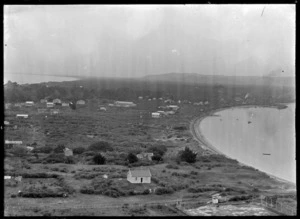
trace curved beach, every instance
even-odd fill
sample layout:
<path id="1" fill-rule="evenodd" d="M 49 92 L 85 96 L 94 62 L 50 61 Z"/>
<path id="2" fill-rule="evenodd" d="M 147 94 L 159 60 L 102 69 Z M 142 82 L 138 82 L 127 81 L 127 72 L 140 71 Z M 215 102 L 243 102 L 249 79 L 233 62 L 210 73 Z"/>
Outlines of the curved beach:
<path id="1" fill-rule="evenodd" d="M 200 117 L 195 118 L 191 121 L 190 128 L 191 131 L 194 137 L 199 143 L 204 150 L 209 151 L 209 153 L 221 154 L 228 158 L 235 159 L 237 159 L 241 165 L 249 166 L 253 166 L 248 164 L 243 163 L 243 160 L 233 156 L 229 156 L 224 153 L 219 149 L 217 148 L 212 144 L 210 142 L 204 135 L 203 132 L 200 127 L 200 123 L 206 118 L 212 116 L 219 116 L 214 113 L 230 109 L 245 108 L 276 108 L 277 106 L 257 105 L 243 105 L 241 106 L 237 106 L 220 108 L 215 110 L 213 110 Z M 284 182 L 289 183 L 295 184 L 295 183 L 271 174 L 266 172 L 271 177 Z M 253 167 L 259 169 L 261 168 L 255 167 Z"/>

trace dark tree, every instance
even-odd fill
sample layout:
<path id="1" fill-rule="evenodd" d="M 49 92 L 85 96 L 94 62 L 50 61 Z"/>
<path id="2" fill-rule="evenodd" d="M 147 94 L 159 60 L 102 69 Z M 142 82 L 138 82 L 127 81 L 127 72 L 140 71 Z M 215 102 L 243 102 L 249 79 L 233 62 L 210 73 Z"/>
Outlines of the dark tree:
<path id="1" fill-rule="evenodd" d="M 130 163 L 134 163 L 138 161 L 138 160 L 137 156 L 132 153 L 129 153 L 127 157 L 128 162 Z"/>
<path id="2" fill-rule="evenodd" d="M 92 151 L 102 151 L 104 152 L 109 151 L 113 151 L 113 149 L 111 145 L 110 144 L 110 143 L 104 141 L 101 141 L 94 143 L 90 145 L 88 149 Z"/>
<path id="3" fill-rule="evenodd" d="M 185 147 L 185 150 L 180 152 L 179 156 L 180 156 L 181 161 L 185 161 L 189 163 L 193 163 L 197 161 L 196 160 L 197 154 L 195 153 L 187 147 Z"/>
<path id="4" fill-rule="evenodd" d="M 76 154 L 83 154 L 81 153 L 85 152 L 85 148 L 83 147 L 76 147 L 78 148 L 74 148 L 73 153 Z"/>
<path id="5" fill-rule="evenodd" d="M 65 146 L 61 144 L 59 145 L 55 148 L 54 147 L 54 152 L 57 153 L 63 153 L 65 148 Z"/>
<path id="6" fill-rule="evenodd" d="M 96 154 L 93 158 L 94 163 L 99 164 L 100 165 L 105 164 L 106 160 L 106 158 L 100 154 Z"/>

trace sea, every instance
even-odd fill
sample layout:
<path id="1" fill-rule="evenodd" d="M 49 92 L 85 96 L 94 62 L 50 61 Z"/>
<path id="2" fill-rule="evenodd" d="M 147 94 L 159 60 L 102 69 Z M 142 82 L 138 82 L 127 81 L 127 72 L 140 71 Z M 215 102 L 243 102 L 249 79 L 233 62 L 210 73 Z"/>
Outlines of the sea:
<path id="1" fill-rule="evenodd" d="M 243 164 L 251 166 L 273 176 L 295 183 L 296 183 L 296 170 L 295 117 L 295 103 L 287 104 L 288 108 L 280 110 L 276 108 L 265 107 L 233 108 L 220 111 L 214 114 L 216 116 L 210 116 L 203 119 L 200 124 L 200 130 L 205 139 L 218 150 L 227 156 L 237 160 Z"/>
<path id="2" fill-rule="evenodd" d="M 19 84 L 30 84 L 48 82 L 54 82 L 71 81 L 78 80 L 78 78 L 74 77 L 55 76 L 47 75 L 39 74 L 41 75 L 31 74 L 4 74 L 3 80 L 3 84 L 5 84 L 10 80 L 11 82 L 15 82 Z"/>

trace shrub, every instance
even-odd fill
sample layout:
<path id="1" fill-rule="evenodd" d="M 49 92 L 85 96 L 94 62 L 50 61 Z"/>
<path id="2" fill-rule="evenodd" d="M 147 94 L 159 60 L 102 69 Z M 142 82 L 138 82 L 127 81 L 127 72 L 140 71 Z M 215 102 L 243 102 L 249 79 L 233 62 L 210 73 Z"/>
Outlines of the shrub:
<path id="1" fill-rule="evenodd" d="M 74 158 L 72 157 L 66 157 L 65 159 L 65 163 L 70 164 L 75 164 Z"/>
<path id="2" fill-rule="evenodd" d="M 40 147 L 33 150 L 33 152 L 37 152 L 49 154 L 50 153 L 53 151 L 53 148 L 49 146 L 43 146 L 45 147 Z"/>
<path id="3" fill-rule="evenodd" d="M 170 188 L 160 187 L 155 190 L 155 194 L 160 195 L 167 194 L 171 194 L 175 191 L 174 190 Z"/>
<path id="4" fill-rule="evenodd" d="M 113 149 L 111 145 L 107 142 L 103 141 L 99 141 L 99 142 L 94 143 L 89 146 L 88 149 L 92 151 L 102 151 L 104 152 L 109 151 L 113 151 Z"/>
<path id="5" fill-rule="evenodd" d="M 167 167 L 165 168 L 172 169 L 179 169 L 179 167 L 177 165 L 169 164 L 165 166 Z"/>
<path id="6" fill-rule="evenodd" d="M 61 144 L 59 145 L 55 148 L 54 149 L 54 153 L 63 153 L 65 148 L 65 146 Z"/>
<path id="7" fill-rule="evenodd" d="M 175 130 L 181 130 L 179 131 L 187 130 L 187 127 L 185 126 L 176 126 L 172 128 Z"/>
<path id="8" fill-rule="evenodd" d="M 97 164 L 101 165 L 105 164 L 106 160 L 106 158 L 100 154 L 96 154 L 93 158 L 94 163 Z"/>
<path id="9" fill-rule="evenodd" d="M 80 188 L 80 193 L 85 194 L 94 194 L 94 189 L 90 186 L 82 186 L 84 187 Z"/>
<path id="10" fill-rule="evenodd" d="M 163 160 L 162 156 L 158 154 L 154 154 L 152 157 L 153 162 L 154 161 L 158 161 L 158 162 Z"/>
<path id="11" fill-rule="evenodd" d="M 46 163 L 65 163 L 65 158 L 64 154 L 51 154 L 47 156 L 45 160 Z"/>
<path id="12" fill-rule="evenodd" d="M 137 156 L 132 153 L 129 153 L 127 157 L 128 162 L 130 163 L 134 163 L 138 161 L 138 160 Z"/>
<path id="13" fill-rule="evenodd" d="M 155 154 L 153 155 L 158 155 L 162 157 L 165 153 L 167 151 L 167 147 L 164 145 L 160 145 L 158 146 L 152 146 L 147 149 L 147 152 L 151 152 Z"/>
<path id="14" fill-rule="evenodd" d="M 81 153 L 85 152 L 85 148 L 83 147 L 76 147 L 78 148 L 74 148 L 73 153 L 76 154 L 83 154 Z"/>
<path id="15" fill-rule="evenodd" d="M 182 162 L 183 161 L 188 162 L 188 163 L 192 163 L 196 162 L 196 160 L 197 154 L 195 153 L 187 147 L 185 147 L 185 150 L 180 152 L 179 155 L 179 156 Z"/>
<path id="16" fill-rule="evenodd" d="M 11 153 L 15 155 L 15 156 L 22 157 L 26 155 L 27 151 L 27 149 L 25 147 L 21 146 L 15 146 L 11 149 Z"/>

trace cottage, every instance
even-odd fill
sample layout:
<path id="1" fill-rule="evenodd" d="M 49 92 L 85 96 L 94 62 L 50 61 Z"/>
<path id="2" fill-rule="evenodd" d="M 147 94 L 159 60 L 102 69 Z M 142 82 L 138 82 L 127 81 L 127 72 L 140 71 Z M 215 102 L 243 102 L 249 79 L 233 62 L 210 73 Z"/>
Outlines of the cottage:
<path id="1" fill-rule="evenodd" d="M 25 104 L 25 106 L 33 106 L 34 104 L 34 102 L 32 101 L 26 101 Z"/>
<path id="2" fill-rule="evenodd" d="M 174 115 L 176 113 L 173 111 L 166 111 L 165 113 L 168 115 Z"/>
<path id="3" fill-rule="evenodd" d="M 47 109 L 38 109 L 38 113 L 46 113 Z"/>
<path id="4" fill-rule="evenodd" d="M 108 110 L 104 107 L 100 107 L 99 111 L 100 110 L 101 111 L 105 111 Z"/>
<path id="5" fill-rule="evenodd" d="M 137 154 L 137 158 L 140 159 L 147 159 L 151 161 L 153 156 L 155 155 L 152 153 L 139 153 L 141 154 Z"/>
<path id="6" fill-rule="evenodd" d="M 11 103 L 5 103 L 5 109 L 9 109 L 12 105 Z"/>
<path id="7" fill-rule="evenodd" d="M 17 114 L 16 117 L 19 118 L 28 118 L 28 114 Z"/>
<path id="8" fill-rule="evenodd" d="M 241 101 L 243 100 L 239 97 L 237 97 L 233 99 L 237 102 Z"/>
<path id="9" fill-rule="evenodd" d="M 149 169 L 137 168 L 139 169 L 129 169 L 128 173 L 127 174 L 127 180 L 131 183 L 151 183 L 151 173 Z"/>
<path id="10" fill-rule="evenodd" d="M 46 99 L 42 99 L 41 98 L 40 103 L 47 103 L 47 100 Z"/>
<path id="11" fill-rule="evenodd" d="M 159 100 L 163 100 L 163 98 L 159 98 Z"/>
<path id="12" fill-rule="evenodd" d="M 164 112 L 166 111 L 158 111 L 156 112 L 161 114 L 159 115 L 168 115 Z"/>
<path id="13" fill-rule="evenodd" d="M 155 96 L 153 99 L 152 97 L 152 100 L 156 100 Z"/>
<path id="14" fill-rule="evenodd" d="M 225 197 L 223 197 L 219 194 L 221 193 L 216 193 L 212 194 L 212 203 L 215 204 L 223 202 L 226 202 L 227 200 L 227 198 Z"/>
<path id="15" fill-rule="evenodd" d="M 141 96 L 139 96 L 138 99 L 142 100 L 144 98 Z"/>
<path id="16" fill-rule="evenodd" d="M 156 112 L 154 112 L 150 115 L 152 115 L 152 118 L 160 118 L 160 113 Z"/>
<path id="17" fill-rule="evenodd" d="M 137 105 L 133 103 L 134 102 L 120 101 L 115 101 L 115 102 L 114 106 L 121 107 L 134 107 Z"/>
<path id="18" fill-rule="evenodd" d="M 78 100 L 76 103 L 76 104 L 81 105 L 85 105 L 85 101 L 83 100 Z"/>
<path id="19" fill-rule="evenodd" d="M 53 102 L 55 104 L 61 104 L 63 102 L 59 99 L 54 99 Z"/>
<path id="20" fill-rule="evenodd" d="M 31 151 L 35 148 L 33 147 L 27 146 L 26 149 L 29 151 Z"/>
<path id="21" fill-rule="evenodd" d="M 64 151 L 65 156 L 68 157 L 69 156 L 73 156 L 73 151 L 71 149 L 67 148 L 65 148 Z"/>
<path id="22" fill-rule="evenodd" d="M 64 107 L 68 107 L 70 105 L 68 103 L 64 103 L 63 101 L 62 106 Z"/>
<path id="23" fill-rule="evenodd" d="M 113 104 L 108 104 L 108 106 L 112 107 L 116 105 Z"/>
<path id="24" fill-rule="evenodd" d="M 206 101 L 205 100 L 204 105 L 208 105 L 209 103 L 210 102 Z"/>
<path id="25" fill-rule="evenodd" d="M 178 104 L 182 103 L 181 102 L 181 100 L 178 100 Z"/>
<path id="26" fill-rule="evenodd" d="M 46 104 L 48 108 L 53 108 L 54 107 L 54 103 L 52 102 L 47 102 Z"/>
<path id="27" fill-rule="evenodd" d="M 10 125 L 10 122 L 6 121 L 4 121 L 4 125 Z"/>

